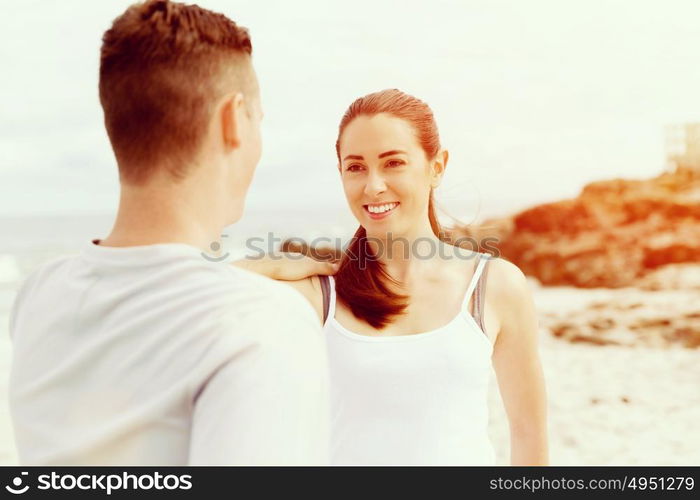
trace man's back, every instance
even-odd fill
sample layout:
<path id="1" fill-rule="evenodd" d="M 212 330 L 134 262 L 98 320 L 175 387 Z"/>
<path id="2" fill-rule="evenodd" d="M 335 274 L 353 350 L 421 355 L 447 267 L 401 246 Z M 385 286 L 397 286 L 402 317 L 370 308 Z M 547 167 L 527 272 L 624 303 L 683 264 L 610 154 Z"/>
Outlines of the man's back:
<path id="1" fill-rule="evenodd" d="M 297 293 L 270 280 L 230 266 L 207 262 L 196 248 L 179 243 L 117 248 L 88 244 L 80 255 L 50 262 L 31 275 L 18 295 L 10 326 L 13 343 L 13 363 L 10 384 L 10 402 L 20 460 L 24 464 L 268 464 L 325 463 L 327 459 L 327 365 L 319 323 L 309 304 Z"/>

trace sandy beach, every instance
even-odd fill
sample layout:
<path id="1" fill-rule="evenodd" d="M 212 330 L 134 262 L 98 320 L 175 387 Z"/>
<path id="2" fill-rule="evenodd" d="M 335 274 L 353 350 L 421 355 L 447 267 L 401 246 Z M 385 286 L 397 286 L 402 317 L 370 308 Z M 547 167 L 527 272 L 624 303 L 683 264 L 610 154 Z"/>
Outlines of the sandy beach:
<path id="1" fill-rule="evenodd" d="M 552 322 L 551 316 L 567 316 L 584 309 L 591 304 L 630 298 L 631 290 L 595 289 L 585 290 L 569 287 L 547 287 L 535 289 L 535 299 L 540 314 L 542 362 L 547 386 L 551 465 L 700 465 L 700 433 L 697 426 L 700 416 L 700 350 L 674 346 L 663 348 L 639 346 L 596 345 L 591 343 L 573 343 L 554 337 L 545 326 Z M 491 407 L 491 435 L 501 464 L 509 464 L 507 422 L 495 382 L 492 376 Z M 635 291 L 636 299 L 651 302 L 651 297 L 661 297 L 669 292 L 651 292 Z M 696 304 L 700 304 L 700 293 L 685 292 L 697 296 Z"/>
<path id="2" fill-rule="evenodd" d="M 541 335 L 541 355 L 547 386 L 551 465 L 700 465 L 700 431 L 697 426 L 700 416 L 700 350 L 673 345 L 665 348 L 640 346 L 598 345 L 586 342 L 575 343 L 553 336 L 548 327 L 557 317 L 570 316 L 592 304 L 630 298 L 630 290 L 597 289 L 583 290 L 571 287 L 540 287 L 532 284 L 540 317 Z M 0 465 L 17 464 L 17 459 L 7 405 L 7 387 L 11 347 L 7 333 L 7 321 L 13 293 L 5 289 L 0 300 L 0 391 L 3 401 L 0 407 Z M 509 465 L 508 421 L 501 402 L 494 373 L 491 379 L 490 406 L 491 418 L 489 432 L 497 452 L 498 464 Z M 666 291 L 648 292 L 639 290 L 636 299 L 650 303 L 672 292 Z M 641 314 L 636 311 L 619 314 Z M 699 294 L 696 290 L 685 294 Z M 700 295 L 695 303 L 700 304 Z"/>

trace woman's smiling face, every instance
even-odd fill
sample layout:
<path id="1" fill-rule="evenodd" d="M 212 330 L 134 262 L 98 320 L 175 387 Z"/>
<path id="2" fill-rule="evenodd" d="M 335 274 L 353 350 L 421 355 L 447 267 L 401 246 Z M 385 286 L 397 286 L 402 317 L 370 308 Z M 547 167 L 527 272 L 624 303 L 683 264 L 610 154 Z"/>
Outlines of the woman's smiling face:
<path id="1" fill-rule="evenodd" d="M 436 173 L 420 144 L 410 122 L 385 113 L 370 116 L 361 115 L 352 120 L 343 131 L 340 142 L 340 171 L 346 198 L 354 215 L 367 232 L 368 236 L 384 237 L 390 232 L 396 236 L 405 234 L 424 225 L 428 219 L 428 205 L 431 188 L 438 182 L 442 172 Z"/>

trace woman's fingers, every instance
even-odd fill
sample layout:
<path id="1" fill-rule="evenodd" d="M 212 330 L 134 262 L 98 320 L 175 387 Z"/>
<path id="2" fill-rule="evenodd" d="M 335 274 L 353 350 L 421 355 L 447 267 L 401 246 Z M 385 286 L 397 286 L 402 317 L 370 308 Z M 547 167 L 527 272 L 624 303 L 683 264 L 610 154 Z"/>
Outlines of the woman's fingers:
<path id="1" fill-rule="evenodd" d="M 338 271 L 339 267 L 339 262 L 326 262 L 316 261 L 320 264 L 318 270 L 315 274 L 329 275 L 333 275 Z"/>

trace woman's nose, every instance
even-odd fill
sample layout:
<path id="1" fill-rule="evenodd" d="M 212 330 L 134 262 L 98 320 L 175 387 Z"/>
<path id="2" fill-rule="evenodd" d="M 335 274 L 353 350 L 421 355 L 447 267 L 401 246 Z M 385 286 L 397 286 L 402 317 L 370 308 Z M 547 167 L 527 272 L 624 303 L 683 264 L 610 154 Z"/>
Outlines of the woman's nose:
<path id="1" fill-rule="evenodd" d="M 365 194 L 369 196 L 374 196 L 386 190 L 386 185 L 384 180 L 382 176 L 375 173 L 369 175 L 365 188 Z"/>

